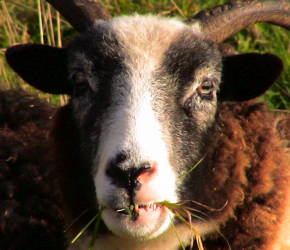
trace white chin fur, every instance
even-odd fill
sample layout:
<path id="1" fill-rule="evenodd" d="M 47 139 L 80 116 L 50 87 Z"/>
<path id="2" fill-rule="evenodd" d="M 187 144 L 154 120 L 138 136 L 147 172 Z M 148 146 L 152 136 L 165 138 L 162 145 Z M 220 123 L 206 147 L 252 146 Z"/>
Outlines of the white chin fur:
<path id="1" fill-rule="evenodd" d="M 134 239 L 139 240 L 145 240 L 152 239 L 159 236 L 166 231 L 169 227 L 171 223 L 173 216 L 171 212 L 167 208 L 163 207 L 159 209 L 161 210 L 150 216 L 152 220 L 144 221 L 141 214 L 136 221 L 131 220 L 128 215 L 121 215 L 114 211 L 110 209 L 105 209 L 102 214 L 102 218 L 104 222 L 108 228 L 113 234 L 117 235 L 122 238 Z"/>

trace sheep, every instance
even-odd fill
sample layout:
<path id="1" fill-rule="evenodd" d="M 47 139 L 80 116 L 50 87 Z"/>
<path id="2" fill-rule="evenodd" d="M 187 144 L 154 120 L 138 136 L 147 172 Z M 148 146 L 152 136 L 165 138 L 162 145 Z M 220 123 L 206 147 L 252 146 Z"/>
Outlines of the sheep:
<path id="1" fill-rule="evenodd" d="M 44 199 L 43 194 L 50 196 L 52 192 L 47 191 L 57 184 L 47 177 L 47 173 L 41 172 L 53 169 L 51 158 L 47 159 L 48 145 L 42 142 L 47 140 L 47 132 L 49 125 L 49 118 L 53 113 L 48 105 L 42 102 L 37 103 L 35 99 L 26 94 L 15 91 L 4 91 L 0 94 L 1 112 L 1 122 L 5 119 L 6 123 L 1 125 L 1 141 L 5 146 L 6 152 L 3 152 L 4 147 L 1 147 L 1 194 L 5 196 L 5 204 L 2 200 L 1 207 L 1 238 L 0 242 L 1 249 L 39 249 L 39 241 L 35 241 L 34 237 L 46 235 L 45 244 L 41 249 L 64 249 L 63 243 L 58 240 L 63 236 L 60 223 L 50 215 L 58 215 L 56 218 L 61 218 L 61 214 L 57 212 L 57 209 L 49 210 L 47 206 L 54 207 L 60 205 L 54 200 L 48 204 L 49 198 Z M 263 161 L 266 162 L 273 156 L 272 145 L 278 145 L 275 141 L 275 124 L 276 119 L 266 110 L 265 104 L 258 104 L 255 102 L 247 102 L 242 105 L 238 104 L 222 104 L 221 111 L 218 118 L 223 120 L 223 132 L 219 131 L 221 137 L 217 144 L 223 143 L 228 146 L 218 147 L 218 151 L 232 150 L 237 157 L 243 161 L 247 161 L 249 156 L 244 158 L 239 155 L 246 152 L 241 152 L 239 148 L 241 140 L 245 140 L 245 134 L 248 135 L 254 134 L 258 136 L 266 136 L 266 140 L 270 140 L 270 144 L 262 142 L 263 150 L 268 146 L 268 158 Z M 33 173 L 37 181 L 44 178 L 45 182 L 39 181 L 32 183 L 28 190 L 27 198 L 33 196 L 42 198 L 37 200 L 37 204 L 41 209 L 41 204 L 45 205 L 46 215 L 50 214 L 45 223 L 39 225 L 37 219 L 31 220 L 29 216 L 21 216 L 13 210 L 16 203 L 23 206 L 27 206 L 27 202 L 15 200 L 15 195 L 11 195 L 7 199 L 7 188 L 4 190 L 3 180 L 10 184 L 19 185 L 17 175 L 9 173 L 9 167 L 19 166 L 23 168 L 24 179 L 27 183 L 31 183 L 31 173 Z M 231 219 L 225 227 L 229 232 L 225 234 L 233 249 L 255 249 L 260 249 L 260 246 L 256 245 L 259 239 L 265 240 L 263 236 L 257 234 L 257 229 L 250 224 L 243 222 L 242 224 L 237 218 L 231 217 Z M 272 217 L 274 213 L 265 213 L 270 206 L 262 210 L 264 216 L 259 216 L 257 206 L 261 202 L 260 197 L 265 198 L 263 194 L 258 194 L 252 202 L 250 197 L 243 206 L 253 210 L 252 216 L 249 215 L 247 209 L 244 213 L 243 218 L 248 220 L 258 214 L 257 218 L 263 223 L 267 223 L 267 219 Z M 225 249 L 224 245 L 225 241 L 217 234 L 214 239 L 208 239 L 203 242 L 208 246 L 214 246 L 208 249 Z M 230 153 L 220 152 L 216 152 L 212 161 L 216 161 L 220 162 L 221 175 L 226 169 L 224 165 L 225 160 L 220 158 L 225 156 L 229 157 Z M 259 185 L 271 185 L 271 172 L 267 171 L 263 174 L 257 176 L 263 175 L 263 178 L 256 180 Z M 238 164 L 236 169 L 231 170 L 242 173 L 237 176 L 236 186 L 240 184 L 243 173 L 246 170 L 242 164 Z M 246 236 L 242 233 L 233 235 L 232 231 L 232 227 L 236 227 L 236 231 L 247 232 L 254 230 L 253 235 L 255 236 L 253 239 L 247 236 L 247 241 L 243 242 Z M 30 146 L 33 139 L 37 145 L 27 149 L 27 145 L 23 150 L 21 147 L 23 143 L 19 143 L 19 140 Z M 275 232 L 276 224 L 272 225 L 267 224 L 264 230 L 269 230 Z M 59 227 L 57 233 L 51 233 L 52 230 L 46 230 L 50 226 Z M 279 186 L 284 186 L 287 194 L 287 186 L 280 179 L 276 181 Z M 247 138 L 248 144 L 257 145 L 255 139 Z M 15 229 L 17 233 L 23 230 L 26 234 L 19 234 L 19 239 L 15 234 Z M 37 231 L 32 229 L 28 222 L 37 226 Z M 226 160 L 236 164 L 235 157 Z M 268 126 L 264 125 L 265 115 L 267 116 Z M 281 147 L 276 151 L 280 156 L 283 148 Z M 44 191 L 34 194 L 38 188 Z M 23 163 L 26 160 L 29 164 L 27 168 Z M 45 164 L 49 169 L 40 169 Z M 250 117 L 250 121 L 246 120 L 245 114 Z M 23 180 L 20 180 L 20 187 L 23 187 Z M 260 126 L 256 126 L 256 121 L 260 121 Z M 267 195 L 271 195 L 271 186 Z M 29 233 L 38 233 L 30 237 Z M 284 125 L 284 129 L 289 129 L 289 126 Z M 5 211 L 11 212 L 3 216 Z M 240 235 L 245 236 L 240 239 L 237 237 Z M 254 246 L 250 247 L 251 239 Z M 30 207 L 24 207 L 24 209 L 31 209 Z M 243 167 L 242 171 L 237 167 Z M 234 191 L 241 191 L 239 188 Z M 34 126 L 32 130 L 29 126 Z M 40 131 L 35 134 L 40 127 Z M 253 165 L 252 170 L 256 170 Z M 238 141 L 235 144 L 233 140 Z M 253 128 L 250 124 L 254 124 Z M 65 131 L 65 127 L 61 128 Z M 272 137 L 268 137 L 270 133 Z M 25 180 L 29 177 L 29 181 Z M 281 187 L 277 190 L 281 191 Z M 246 192 L 242 189 L 242 193 Z M 284 122 L 288 120 L 281 120 Z"/>
<path id="2" fill-rule="evenodd" d="M 269 113 L 265 105 L 254 100 L 269 88 L 282 71 L 282 64 L 279 58 L 270 54 L 261 55 L 252 53 L 238 55 L 222 56 L 216 44 L 249 24 L 262 21 L 274 23 L 286 28 L 290 27 L 290 6 L 288 1 L 281 0 L 278 5 L 273 0 L 259 1 L 233 1 L 228 4 L 197 14 L 189 25 L 175 19 L 147 16 L 120 17 L 104 21 L 95 21 L 96 17 L 109 18 L 108 14 L 97 4 L 87 1 L 50 1 L 81 34 L 65 48 L 55 48 L 44 45 L 20 45 L 9 48 L 6 53 L 7 62 L 29 84 L 47 93 L 71 95 L 69 103 L 57 110 L 51 128 L 53 143 L 50 149 L 54 151 L 52 167 L 61 190 L 60 206 L 66 225 L 74 221 L 68 230 L 72 234 L 78 232 L 95 214 L 100 213 L 102 222 L 93 249 L 178 249 L 182 246 L 192 248 L 193 230 L 202 235 L 205 249 L 285 249 L 289 247 L 290 215 L 290 190 L 287 184 L 290 179 L 289 150 L 277 132 L 277 122 L 281 119 Z M 190 225 L 177 219 L 169 205 L 183 202 L 192 213 L 188 218 Z M 70 249 L 88 249 L 93 233 L 93 228 L 87 231 L 81 240 L 69 246 Z"/>

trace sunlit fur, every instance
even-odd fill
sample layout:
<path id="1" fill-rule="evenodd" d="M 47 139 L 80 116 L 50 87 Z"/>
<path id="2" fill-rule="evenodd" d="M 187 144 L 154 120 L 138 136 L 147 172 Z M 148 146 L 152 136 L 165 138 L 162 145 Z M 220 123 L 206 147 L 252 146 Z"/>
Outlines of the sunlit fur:
<path id="1" fill-rule="evenodd" d="M 110 106 L 106 108 L 100 127 L 99 144 L 93 164 L 93 170 L 98 206 L 103 207 L 117 206 L 121 190 L 113 184 L 105 173 L 109 162 L 120 152 L 129 152 L 132 163 L 136 165 L 142 161 L 157 162 L 158 176 L 148 185 L 143 184 L 145 191 L 140 190 L 141 198 L 135 197 L 135 203 L 160 201 L 167 200 L 175 203 L 178 199 L 178 167 L 180 172 L 185 170 L 185 166 L 177 166 L 172 161 L 172 155 L 175 148 L 170 130 L 170 126 L 178 126 L 178 124 L 169 124 L 165 126 L 163 119 L 171 121 L 171 112 L 159 113 L 165 104 L 163 99 L 165 93 L 159 85 L 174 89 L 179 80 L 169 75 L 164 67 L 166 56 L 172 45 L 185 34 L 189 34 L 190 40 L 195 34 L 193 28 L 188 26 L 176 19 L 161 18 L 152 16 L 133 16 L 116 18 L 106 23 L 96 23 L 96 29 L 108 29 L 108 37 L 114 37 L 118 44 L 125 70 L 116 79 L 112 79 L 111 100 Z M 162 230 L 148 232 L 148 228 L 129 228 L 112 219 L 112 215 L 108 217 L 105 209 L 103 218 L 109 229 L 120 235 L 138 235 L 149 238 L 158 236 L 166 230 L 170 224 L 170 213 L 168 213 L 167 218 L 160 227 Z M 196 100 L 196 123 L 199 131 L 205 131 L 214 118 L 216 96 L 213 102 L 202 101 L 197 95 Z M 218 68 L 214 65 L 209 65 L 196 71 L 195 80 L 189 85 L 190 89 L 183 89 L 192 95 L 204 78 L 214 76 L 219 78 Z M 79 55 L 77 59 L 87 65 L 86 56 Z M 147 198 L 145 193 L 156 192 L 151 201 Z M 183 99 L 174 100 L 174 96 L 169 97 L 179 105 L 183 105 Z M 170 81 L 162 82 L 160 74 L 166 76 Z M 199 141 L 192 142 L 194 147 L 198 148 Z M 111 46 L 109 43 L 104 45 L 109 51 Z M 76 63 L 71 62 L 71 69 L 75 68 Z M 195 155 L 199 155 L 198 149 Z M 83 116 L 84 112 L 79 113 Z"/>
<path id="2" fill-rule="evenodd" d="M 217 102 L 222 94 L 221 75 L 223 65 L 229 66 L 231 60 L 225 61 L 215 44 L 203 38 L 200 27 L 187 25 L 176 19 L 137 15 L 132 17 L 122 17 L 106 21 L 97 21 L 94 26 L 72 41 L 67 48 L 59 49 L 30 45 L 10 50 L 9 61 L 25 79 L 32 79 L 33 84 L 38 85 L 40 71 L 48 78 L 56 72 L 54 64 L 65 66 L 69 74 L 59 73 L 65 83 L 60 87 L 72 96 L 69 103 L 57 111 L 52 132 L 59 182 L 63 196 L 62 209 L 68 222 L 75 221 L 83 226 L 90 213 L 101 211 L 103 220 L 96 244 L 96 249 L 113 249 L 119 247 L 123 249 L 177 249 L 182 241 L 189 247 L 193 235 L 189 227 L 176 218 L 172 218 L 174 213 L 164 206 L 149 212 L 141 205 L 139 216 L 123 215 L 119 211 L 132 205 L 147 204 L 166 200 L 170 202 L 186 201 L 199 217 L 192 216 L 190 225 L 204 237 L 207 249 L 225 249 L 226 243 L 219 230 L 226 234 L 234 249 L 242 249 L 249 246 L 253 249 L 271 249 L 287 243 L 289 220 L 286 210 L 289 206 L 289 167 L 284 145 L 276 134 L 274 119 L 263 105 L 249 101 L 236 104 Z M 32 68 L 38 69 L 38 64 L 44 61 L 38 52 L 42 51 L 52 64 L 46 69 L 55 71 L 47 73 L 43 68 L 31 71 L 27 66 L 12 59 L 17 53 L 22 61 L 28 51 L 32 56 Z M 269 77 L 275 78 L 282 69 L 280 60 L 272 56 L 265 57 L 270 66 Z M 92 231 L 88 231 L 87 235 L 71 248 L 87 248 Z M 59 91 L 58 87 L 45 80 L 45 90 L 52 86 L 51 93 Z M 256 97 L 272 84 L 271 79 L 260 92 L 257 86 Z M 239 59 L 232 69 L 239 71 L 241 65 Z M 35 78 L 24 77 L 27 72 L 32 75 L 36 72 Z M 258 55 L 248 55 L 248 63 Z M 211 83 L 210 89 L 203 88 L 205 83 Z M 229 93 L 230 98 L 234 88 L 230 84 Z M 74 230 L 81 230 L 80 226 L 73 225 Z M 269 72 L 262 71 L 262 75 L 267 77 Z M 199 165 L 192 171 L 193 166 L 200 161 Z M 261 68 L 257 67 L 259 80 Z M 272 235 L 279 239 L 274 242 Z M 62 62 L 55 62 L 54 57 Z M 255 83 L 255 77 L 250 83 Z"/>

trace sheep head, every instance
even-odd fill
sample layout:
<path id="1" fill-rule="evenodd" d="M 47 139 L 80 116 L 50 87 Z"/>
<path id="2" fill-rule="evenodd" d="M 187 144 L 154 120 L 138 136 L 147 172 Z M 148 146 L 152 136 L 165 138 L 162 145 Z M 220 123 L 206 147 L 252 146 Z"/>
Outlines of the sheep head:
<path id="1" fill-rule="evenodd" d="M 190 25 L 175 19 L 146 16 L 121 17 L 103 21 L 93 21 L 100 12 L 103 19 L 109 16 L 102 11 L 93 11 L 94 4 L 84 5 L 85 1 L 69 1 L 69 9 L 79 11 L 81 23 L 77 21 L 72 11 L 68 11 L 61 1 L 49 1 L 82 33 L 65 48 L 55 48 L 44 45 L 29 44 L 16 46 L 7 50 L 6 56 L 9 64 L 23 79 L 33 86 L 47 93 L 70 95 L 71 118 L 76 127 L 80 144 L 79 148 L 83 163 L 82 167 L 87 169 L 94 185 L 96 204 L 103 209 L 102 218 L 108 228 L 114 233 L 123 237 L 149 239 L 158 236 L 168 229 L 173 214 L 163 206 L 151 204 L 165 200 L 173 203 L 182 200 L 193 200 L 192 194 L 184 189 L 185 183 L 201 177 L 196 171 L 186 174 L 204 155 L 211 130 L 215 124 L 217 101 L 244 101 L 259 96 L 269 88 L 282 71 L 282 63 L 276 56 L 268 54 L 261 55 L 253 53 L 223 57 L 218 50 L 216 43 L 247 25 L 259 21 L 273 22 L 289 28 L 289 3 L 283 0 L 279 6 L 270 1 L 247 1 L 240 6 L 237 2 L 233 2 L 230 8 L 225 6 L 222 11 L 206 14 L 198 14 Z M 123 213 L 125 207 L 134 206 L 134 217 Z M 246 22 L 245 17 L 255 12 L 262 13 Z M 235 29 L 230 25 L 235 12 Z M 226 24 L 219 24 L 229 19 Z"/>

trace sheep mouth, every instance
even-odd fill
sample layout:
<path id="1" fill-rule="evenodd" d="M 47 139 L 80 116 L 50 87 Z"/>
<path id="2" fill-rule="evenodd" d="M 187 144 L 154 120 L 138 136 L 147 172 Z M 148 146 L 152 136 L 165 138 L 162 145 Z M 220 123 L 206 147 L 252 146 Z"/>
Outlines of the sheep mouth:
<path id="1" fill-rule="evenodd" d="M 152 213 L 156 212 L 163 207 L 164 207 L 163 205 L 156 203 L 150 203 L 146 204 L 133 204 L 129 206 L 120 208 L 113 209 L 117 214 L 130 216 L 132 220 L 137 220 L 139 216 L 140 213 Z"/>
<path id="2" fill-rule="evenodd" d="M 102 212 L 102 218 L 105 224 L 111 232 L 121 237 L 129 238 L 148 239 L 153 238 L 159 235 L 163 232 L 169 227 L 172 217 L 170 210 L 166 208 L 163 204 L 158 204 L 158 202 L 145 202 L 147 203 L 132 204 L 128 206 L 105 208 Z"/>

